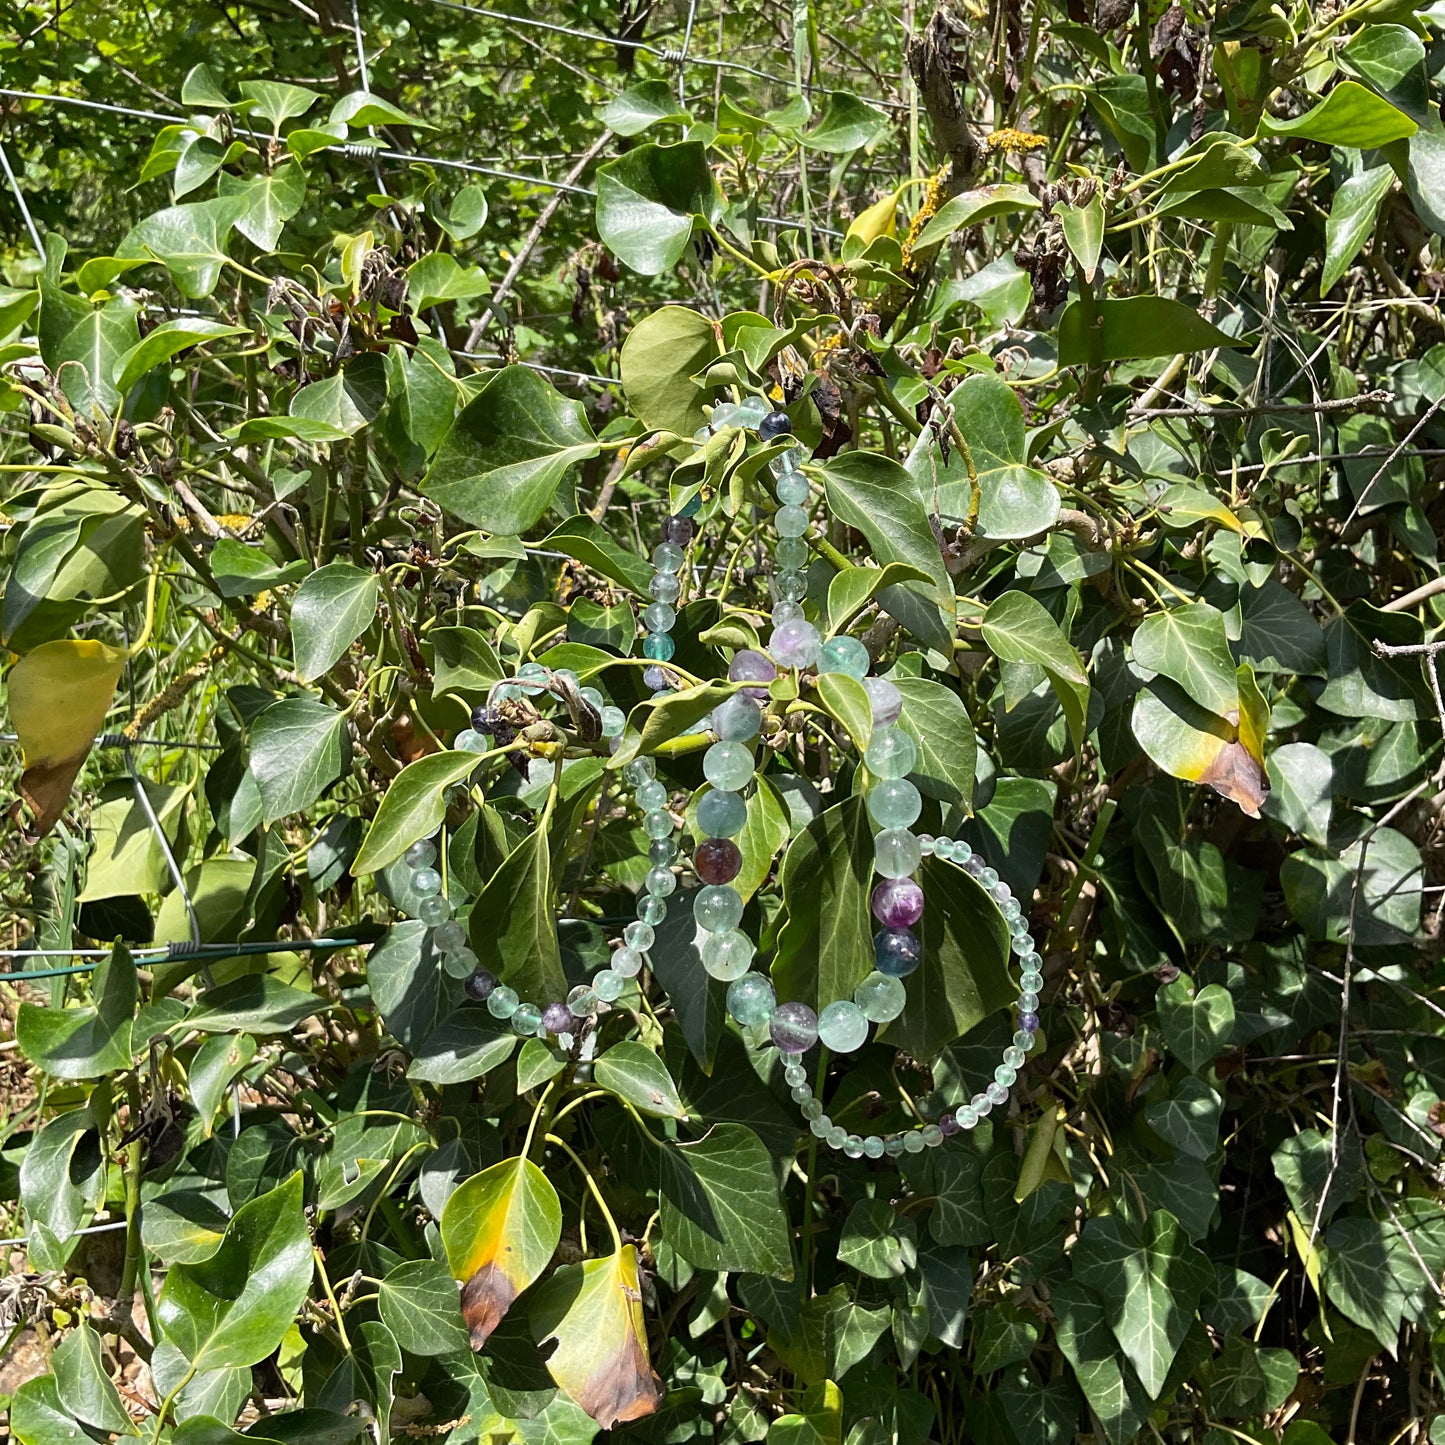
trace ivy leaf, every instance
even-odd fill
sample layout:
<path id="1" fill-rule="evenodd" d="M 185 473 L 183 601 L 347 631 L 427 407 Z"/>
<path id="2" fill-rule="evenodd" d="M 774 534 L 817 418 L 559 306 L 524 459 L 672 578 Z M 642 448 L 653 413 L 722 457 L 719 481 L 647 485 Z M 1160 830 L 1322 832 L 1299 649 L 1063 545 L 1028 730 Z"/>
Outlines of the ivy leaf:
<path id="1" fill-rule="evenodd" d="M 901 1017 L 881 1030 L 879 1037 L 923 1060 L 931 1058 L 994 1011 L 1006 1007 L 1013 996 L 1007 967 L 1011 956 L 1008 934 L 1000 913 L 976 880 L 954 865 L 930 858 L 924 860 L 921 877 L 929 902 L 919 926 L 924 952 L 919 968 L 905 981 L 909 1000 Z M 836 991 L 827 997 L 848 996 Z"/>
<path id="2" fill-rule="evenodd" d="M 412 1354 L 429 1357 L 465 1350 L 468 1344 L 467 1331 L 460 1312 L 456 1285 L 447 1266 L 439 1261 L 423 1259 L 404 1262 L 388 1272 L 378 1287 L 378 1306 L 382 1319 L 402 1349 Z"/>
<path id="3" fill-rule="evenodd" d="M 230 537 L 221 537 L 216 543 L 209 558 L 212 576 L 222 598 L 248 596 L 299 580 L 311 573 L 311 564 L 302 558 L 279 567 L 262 547 L 244 543 Z"/>
<path id="4" fill-rule="evenodd" d="M 1132 1445 L 1148 1414 L 1149 1400 L 1129 1362 L 1121 1357 L 1099 1300 L 1076 1279 L 1068 1279 L 1053 1288 L 1050 1304 L 1057 1320 L 1056 1340 L 1110 1445 Z"/>
<path id="5" fill-rule="evenodd" d="M 644 1113 L 658 1117 L 686 1120 L 689 1114 L 682 1104 L 675 1084 L 666 1066 L 655 1052 L 638 1042 L 625 1040 L 612 1046 L 595 1061 L 594 1072 L 598 1086 L 629 1102 Z"/>
<path id="6" fill-rule="evenodd" d="M 1245 345 L 1243 341 L 1228 335 L 1181 301 L 1159 296 L 1144 295 L 1097 301 L 1098 323 L 1091 322 L 1082 301 L 1070 301 L 1058 323 L 1059 366 L 1085 365 L 1096 359 L 1104 363 L 1121 360 L 1142 359 Z"/>
<path id="7" fill-rule="evenodd" d="M 766 1437 L 767 1445 L 842 1445 L 843 1399 L 841 1388 L 832 1380 L 825 1380 L 809 1387 L 803 1394 L 800 1411 L 781 1415 L 770 1424 Z"/>
<path id="8" fill-rule="evenodd" d="M 115 252 L 118 259 L 157 260 L 165 266 L 183 296 L 195 300 L 211 295 L 228 260 L 224 248 L 226 239 L 244 208 L 244 203 L 233 196 L 203 202 L 179 204 L 149 215 L 129 232 Z"/>
<path id="9" fill-rule="evenodd" d="M 357 877 L 386 867 L 400 858 L 411 844 L 431 835 L 445 818 L 445 789 L 469 776 L 478 764 L 478 754 L 450 751 L 427 755 L 406 766 L 393 780 L 376 813 L 350 871 Z"/>
<path id="10" fill-rule="evenodd" d="M 540 545 L 545 548 L 562 552 L 641 596 L 646 596 L 654 571 L 648 561 L 629 548 L 623 548 L 608 532 L 589 516 L 580 514 L 569 518 L 545 538 Z"/>
<path id="11" fill-rule="evenodd" d="M 999 216 L 1030 212 L 1039 208 L 1040 202 L 1025 185 L 1001 183 L 983 186 L 961 192 L 946 201 L 926 224 L 914 243 L 916 248 L 926 248 L 940 243 L 956 232 Z"/>
<path id="12" fill-rule="evenodd" d="M 577 464 L 598 454 L 599 448 L 579 402 L 565 398 L 528 367 L 516 365 L 496 371 L 456 418 L 421 484 L 423 491 L 459 520 L 490 533 L 517 535 L 531 528 L 554 502 L 561 484 Z"/>
<path id="13" fill-rule="evenodd" d="M 272 121 L 278 131 L 284 121 L 305 115 L 321 97 L 316 92 L 288 83 L 270 80 L 245 80 L 239 84 L 240 93 L 249 106 L 266 119 Z"/>
<path id="14" fill-rule="evenodd" d="M 794 838 L 782 860 L 781 883 L 785 916 L 771 973 L 779 996 L 821 1006 L 831 999 L 848 998 L 873 967 L 872 924 L 868 904 L 874 861 L 873 832 L 862 796 L 853 796 L 819 814 Z"/>
<path id="15" fill-rule="evenodd" d="M 1103 1302 L 1107 1322 L 1151 1400 L 1160 1397 L 1171 1366 L 1206 1289 L 1213 1281 L 1213 1270 L 1204 1257 L 1185 1238 L 1176 1218 L 1159 1209 L 1137 1231 L 1119 1215 L 1091 1218 L 1084 1227 L 1072 1255 L 1075 1280 L 1093 1290 Z"/>
<path id="16" fill-rule="evenodd" d="M 185 1019 L 190 1028 L 210 1033 L 280 1034 L 288 1032 L 303 1020 L 327 1009 L 330 1005 L 324 998 L 301 989 L 294 988 L 269 975 L 248 974 L 207 990 L 199 995 Z"/>
<path id="17" fill-rule="evenodd" d="M 908 564 L 890 563 L 883 567 L 854 566 L 838 572 L 828 586 L 828 634 L 836 635 L 843 631 L 873 598 L 880 593 L 909 581 L 930 582 L 929 574 Z"/>
<path id="18" fill-rule="evenodd" d="M 700 141 L 688 141 L 675 145 L 641 144 L 598 169 L 595 215 L 598 234 L 605 245 L 631 269 L 647 276 L 669 271 L 681 259 L 691 235 L 695 215 L 716 224 L 725 210 L 725 200 L 708 164 L 706 148 Z"/>
<path id="19" fill-rule="evenodd" d="M 1260 121 L 1260 131 L 1265 134 L 1284 135 L 1319 142 L 1326 145 L 1366 150 L 1379 148 L 1397 140 L 1410 138 L 1418 128 L 1415 122 L 1383 98 L 1353 80 L 1341 80 L 1322 101 L 1306 113 L 1291 120 L 1280 120 L 1266 114 Z"/>
<path id="20" fill-rule="evenodd" d="M 355 434 L 376 419 L 386 401 L 386 367 L 384 359 L 375 352 L 356 357 L 335 374 L 301 388 L 292 398 L 288 408 L 290 420 L 286 425 L 324 429 L 323 440 L 338 440 Z M 262 418 L 258 418 L 243 424 L 243 430 Z"/>
<path id="21" fill-rule="evenodd" d="M 1351 718 L 1368 717 L 1392 721 L 1408 721 L 1420 716 L 1422 694 L 1420 666 L 1414 659 L 1393 659 L 1378 656 L 1373 649 L 1376 640 L 1392 645 L 1420 644 L 1422 633 L 1420 622 L 1406 614 L 1385 612 L 1362 600 L 1356 600 L 1325 626 L 1325 638 L 1328 660 L 1328 679 L 1316 702 L 1327 711 Z"/>
<path id="22" fill-rule="evenodd" d="M 299 588 L 293 602 L 290 621 L 297 671 L 304 682 L 326 674 L 375 618 L 380 588 L 376 575 L 346 562 L 333 562 L 310 574 Z"/>
<path id="23" fill-rule="evenodd" d="M 834 91 L 829 93 L 821 119 L 816 127 L 798 135 L 799 142 L 806 148 L 842 155 L 872 145 L 888 126 L 888 116 L 847 91 Z"/>
<path id="24" fill-rule="evenodd" d="M 102 1360 L 99 1337 L 88 1321 L 83 1318 L 56 1349 L 52 1361 L 56 1387 L 60 1402 L 67 1411 L 86 1426 L 111 1434 L 135 1435 L 139 1433 L 131 1420 Z"/>
<path id="25" fill-rule="evenodd" d="M 312 1247 L 303 1207 L 302 1177 L 299 1171 L 277 1188 L 246 1203 L 236 1210 L 218 1252 L 201 1263 L 171 1267 L 156 1307 L 165 1338 L 199 1371 L 254 1365 L 279 1347 L 310 1287 L 313 1272 Z"/>
<path id="26" fill-rule="evenodd" d="M 1207 1160 L 1217 1147 L 1221 1106 L 1220 1096 L 1202 1080 L 1192 1075 L 1181 1081 L 1169 1098 L 1151 1100 L 1145 1107 L 1145 1117 L 1151 1128 L 1183 1154 Z"/>
<path id="27" fill-rule="evenodd" d="M 92 976 L 91 987 L 95 1003 L 77 1008 L 52 1008 L 23 1001 L 19 1006 L 15 1034 L 22 1054 L 54 1078 L 72 1080 L 96 1078 L 128 1068 L 132 1060 L 132 1023 L 139 997 L 134 960 L 119 941 Z"/>
<path id="28" fill-rule="evenodd" d="M 1319 296 L 1324 298 L 1342 278 L 1366 243 L 1374 226 L 1381 202 L 1394 184 L 1395 174 L 1391 165 L 1383 164 L 1346 178 L 1334 192 L 1325 229 L 1325 257 L 1321 275 Z"/>
<path id="29" fill-rule="evenodd" d="M 977 743 L 972 721 L 962 700 L 951 687 L 931 680 L 894 673 L 890 678 L 903 697 L 903 709 L 898 725 L 915 740 L 917 754 L 915 765 L 909 776 L 921 793 L 948 805 L 971 806 L 975 784 Z"/>
<path id="30" fill-rule="evenodd" d="M 1092 282 L 1097 271 L 1104 237 L 1105 215 L 1101 192 L 1096 189 L 1084 205 L 1061 205 L 1057 210 L 1066 243 L 1085 280 Z"/>
<path id="31" fill-rule="evenodd" d="M 840 673 L 821 673 L 816 680 L 819 699 L 826 711 L 843 726 L 860 757 L 865 750 L 871 737 L 873 728 L 871 703 L 862 683 L 852 676 Z"/>
<path id="32" fill-rule="evenodd" d="M 978 375 L 966 377 L 950 396 L 961 431 L 969 443 L 980 484 L 979 535 L 991 538 L 1014 539 L 1035 536 L 1053 526 L 1061 506 L 1058 490 L 1047 474 L 1028 463 L 1026 425 L 1021 402 L 1013 389 L 998 376 Z M 972 490 L 965 462 L 957 449 L 951 450 L 946 465 L 942 460 L 937 442 L 926 429 L 910 452 L 906 466 L 924 498 L 937 498 L 933 503 L 943 520 L 961 521 L 970 514 Z"/>
<path id="33" fill-rule="evenodd" d="M 61 1270 L 80 1241 L 74 1232 L 87 1224 L 105 1197 L 106 1161 L 95 1119 L 89 1107 L 70 1110 L 44 1124 L 34 1135 L 19 1164 L 19 1198 L 30 1223 L 27 1253 L 38 1268 Z"/>
<path id="34" fill-rule="evenodd" d="M 606 765 L 611 769 L 620 769 L 640 754 L 653 755 L 667 742 L 686 733 L 738 690 L 741 684 L 717 679 L 679 691 L 673 692 L 639 703 L 631 709 L 617 747 Z"/>
<path id="35" fill-rule="evenodd" d="M 430 648 L 429 660 L 433 671 L 433 697 L 452 692 L 484 698 L 493 684 L 502 680 L 504 674 L 500 660 L 489 639 L 474 627 L 433 627 L 422 641 L 423 650 Z"/>
<path id="36" fill-rule="evenodd" d="M 276 251 L 285 224 L 299 213 L 306 198 L 307 190 L 305 174 L 297 162 L 288 162 L 275 167 L 270 172 L 248 178 L 238 177 L 223 171 L 219 183 L 220 196 L 235 198 L 240 204 L 234 227 L 263 253 Z"/>
<path id="37" fill-rule="evenodd" d="M 719 354 L 717 328 L 711 320 L 690 308 L 673 305 L 652 312 L 633 327 L 623 344 L 620 356 L 620 375 L 630 408 L 648 429 L 691 438 L 707 421 L 703 407 L 709 391 L 691 379 Z"/>
<path id="38" fill-rule="evenodd" d="M 252 724 L 250 739 L 250 766 L 263 802 L 263 822 L 267 825 L 308 808 L 330 784 L 350 770 L 351 750 L 345 715 L 309 697 L 281 700 L 263 711 Z"/>
<path id="39" fill-rule="evenodd" d="M 432 306 L 458 300 L 464 300 L 487 295 L 491 288 L 487 277 L 480 267 L 460 265 L 452 254 L 432 251 L 408 267 L 408 282 L 407 307 L 416 314 Z"/>
<path id="40" fill-rule="evenodd" d="M 1194 1073 L 1201 1072 L 1223 1053 L 1230 1041 L 1234 1022 L 1234 997 L 1220 984 L 1210 984 L 1195 992 L 1190 982 L 1182 978 L 1160 987 L 1156 996 L 1160 1026 L 1171 1051 Z"/>
<path id="41" fill-rule="evenodd" d="M 793 1278 L 788 1219 L 780 1201 L 773 1163 L 757 1134 L 743 1124 L 722 1123 L 697 1142 L 660 1146 L 661 1223 L 664 1236 L 682 1258 L 703 1269 L 763 1274 L 786 1281 Z"/>
<path id="42" fill-rule="evenodd" d="M 692 117 L 680 105 L 671 84 L 665 80 L 651 80 L 641 82 L 622 91 L 596 111 L 597 118 L 610 130 L 619 135 L 630 137 L 641 133 L 654 125 L 673 122 L 688 123 Z"/>
<path id="43" fill-rule="evenodd" d="M 145 338 L 119 355 L 113 365 L 116 390 L 123 395 L 146 373 L 183 351 L 203 342 L 246 333 L 244 328 L 202 318 L 183 318 L 162 323 L 149 332 Z"/>
<path id="44" fill-rule="evenodd" d="M 1223 718 L 1238 710 L 1236 667 L 1226 635 L 1223 614 L 1207 603 L 1198 602 L 1147 616 L 1135 631 L 1132 643 L 1133 659 L 1137 665 L 1175 681 L 1195 703 Z"/>
<path id="45" fill-rule="evenodd" d="M 34 830 L 41 835 L 49 831 L 64 811 L 74 780 L 104 722 L 128 654 L 92 639 L 62 639 L 41 644 L 25 655 L 11 669 L 6 680 L 9 715 L 23 753 L 25 767 L 18 790 L 35 815 Z"/>
<path id="46" fill-rule="evenodd" d="M 1044 606 L 1026 592 L 1011 589 L 989 605 L 981 622 L 984 641 L 1003 661 L 1041 665 L 1064 709 L 1076 751 L 1082 746 L 1089 704 L 1090 684 L 1078 654 Z"/>
<path id="47" fill-rule="evenodd" d="M 548 820 L 543 814 L 534 829 L 512 850 L 484 886 L 473 907 L 468 923 L 471 943 L 481 956 L 492 961 L 499 977 L 528 999 L 545 1000 L 565 998 L 569 986 L 562 967 L 553 902 L 552 866 Z"/>
<path id="48" fill-rule="evenodd" d="M 627 1243 L 604 1259 L 593 1259 L 559 1269 L 539 1292 L 531 1310 L 532 1330 L 542 1348 L 555 1341 L 556 1347 L 547 1358 L 547 1372 L 604 1430 L 652 1414 L 662 1402 L 664 1391 L 647 1356 L 647 1332 L 642 1313 L 642 1292 L 637 1272 L 637 1249 Z"/>
<path id="49" fill-rule="evenodd" d="M 518 1295 L 541 1276 L 554 1255 L 561 1236 L 561 1208 L 557 1193 L 540 1168 L 523 1157 L 503 1160 L 460 1184 L 449 1197 L 441 1218 L 441 1238 L 453 1278 L 462 1282 L 461 1309 L 474 1349 L 481 1350 Z"/>

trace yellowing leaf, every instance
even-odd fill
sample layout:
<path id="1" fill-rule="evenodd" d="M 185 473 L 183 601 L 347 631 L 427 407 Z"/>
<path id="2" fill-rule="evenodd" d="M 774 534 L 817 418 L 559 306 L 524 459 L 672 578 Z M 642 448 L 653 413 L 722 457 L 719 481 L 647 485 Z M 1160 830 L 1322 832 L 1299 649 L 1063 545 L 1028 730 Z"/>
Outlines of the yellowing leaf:
<path id="1" fill-rule="evenodd" d="M 532 1313 L 536 1338 L 544 1347 L 553 1340 L 556 1346 L 547 1361 L 548 1370 L 561 1389 L 605 1429 L 655 1413 L 663 1397 L 663 1387 L 651 1367 L 647 1349 L 635 1246 L 625 1245 L 610 1257 L 559 1270 L 545 1289 Z"/>
<path id="2" fill-rule="evenodd" d="M 523 1157 L 499 1162 L 462 1183 L 448 1199 L 441 1219 L 441 1236 L 453 1277 L 462 1282 L 461 1306 L 474 1349 L 481 1350 L 517 1296 L 540 1276 L 551 1260 L 561 1236 L 561 1211 L 557 1193 L 539 1167 Z"/>
<path id="3" fill-rule="evenodd" d="M 7 687 L 10 718 L 23 750 L 25 769 L 19 785 L 22 798 L 35 815 L 36 834 L 44 835 L 62 814 L 75 778 L 105 720 L 127 653 L 90 639 L 63 639 L 43 644 L 25 655 L 9 672 Z"/>
<path id="4" fill-rule="evenodd" d="M 1031 1129 L 1014 1196 L 1016 1202 L 1021 1203 L 1047 1180 L 1055 1179 L 1068 1184 L 1071 1179 L 1067 1153 L 1066 1136 L 1063 1126 L 1066 1110 L 1061 1106 L 1046 1109 Z"/>
<path id="5" fill-rule="evenodd" d="M 847 236 L 861 241 L 864 247 L 881 236 L 894 236 L 896 232 L 896 215 L 899 193 L 895 190 L 857 215 L 848 227 Z"/>

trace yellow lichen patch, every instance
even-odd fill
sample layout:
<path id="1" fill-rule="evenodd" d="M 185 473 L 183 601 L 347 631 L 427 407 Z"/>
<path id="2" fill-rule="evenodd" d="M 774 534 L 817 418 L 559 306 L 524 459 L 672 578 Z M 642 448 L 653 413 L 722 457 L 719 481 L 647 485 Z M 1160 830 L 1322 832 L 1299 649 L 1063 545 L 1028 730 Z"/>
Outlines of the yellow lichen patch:
<path id="1" fill-rule="evenodd" d="M 1047 137 L 1040 134 L 1022 131 L 1014 128 L 1004 128 L 990 133 L 985 140 L 985 144 L 990 153 L 1006 152 L 1025 153 L 1046 148 L 1049 142 Z"/>

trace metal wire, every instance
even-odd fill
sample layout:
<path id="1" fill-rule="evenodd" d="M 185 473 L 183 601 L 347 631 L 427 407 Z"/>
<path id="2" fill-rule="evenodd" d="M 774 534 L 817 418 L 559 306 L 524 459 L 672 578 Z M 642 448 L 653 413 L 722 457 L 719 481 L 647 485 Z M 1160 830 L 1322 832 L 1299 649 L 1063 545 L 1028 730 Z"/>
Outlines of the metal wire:
<path id="1" fill-rule="evenodd" d="M 123 1219 L 70 1231 L 66 1238 L 94 1235 L 128 1228 L 128 1221 Z M 0 1239 L 0 1248 L 23 1246 L 30 1242 L 27 1236 L 18 1238 Z"/>
<path id="2" fill-rule="evenodd" d="M 322 938 L 315 939 L 212 943 L 180 942 L 140 946 L 126 951 L 134 962 L 177 961 L 188 959 L 216 960 L 281 952 L 307 952 L 325 949 L 366 946 L 367 940 Z M 97 962 L 64 967 L 17 971 L 0 971 L 0 982 L 29 981 L 91 972 L 99 966 L 99 960 L 110 957 L 114 949 L 98 948 L 94 949 L 22 949 L 0 950 L 0 958 L 96 957 Z"/>
<path id="3" fill-rule="evenodd" d="M 33 243 L 38 254 L 43 255 L 44 249 L 39 233 L 12 167 L 5 147 L 0 143 L 0 165 L 3 169 L 11 189 L 15 196 Z"/>

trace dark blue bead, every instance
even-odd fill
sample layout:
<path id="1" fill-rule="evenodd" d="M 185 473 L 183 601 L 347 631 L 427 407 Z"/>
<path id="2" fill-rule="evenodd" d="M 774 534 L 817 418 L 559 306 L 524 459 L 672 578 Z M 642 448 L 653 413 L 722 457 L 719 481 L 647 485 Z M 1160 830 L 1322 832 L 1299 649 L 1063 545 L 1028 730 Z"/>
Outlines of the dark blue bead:
<path id="1" fill-rule="evenodd" d="M 473 709 L 471 716 L 471 725 L 474 730 L 487 735 L 491 735 L 493 731 L 493 719 L 489 709 L 484 705 L 480 705 Z"/>
<path id="2" fill-rule="evenodd" d="M 767 441 L 792 432 L 793 428 L 791 419 L 786 412 L 779 410 L 766 414 L 759 424 L 758 432 L 761 439 Z"/>
<path id="3" fill-rule="evenodd" d="M 667 518 L 663 525 L 662 536 L 664 541 L 685 547 L 692 541 L 695 531 L 695 524 L 690 516 L 678 515 Z"/>
<path id="4" fill-rule="evenodd" d="M 909 975 L 917 968 L 921 959 L 921 943 L 917 935 L 908 928 L 879 930 L 874 939 L 876 968 L 881 972 L 892 977 L 902 978 Z"/>
<path id="5" fill-rule="evenodd" d="M 1038 1032 L 1040 1025 L 1039 1015 L 1035 1012 L 1023 1012 L 1018 1017 L 1018 1026 L 1021 1031 L 1032 1033 Z"/>

